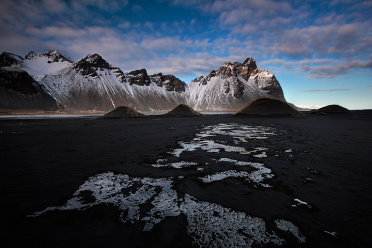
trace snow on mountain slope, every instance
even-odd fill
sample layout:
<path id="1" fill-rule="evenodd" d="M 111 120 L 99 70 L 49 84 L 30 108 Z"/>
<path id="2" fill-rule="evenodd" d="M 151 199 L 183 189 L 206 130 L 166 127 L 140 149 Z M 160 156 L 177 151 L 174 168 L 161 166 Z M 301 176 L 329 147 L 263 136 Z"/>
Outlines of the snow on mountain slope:
<path id="1" fill-rule="evenodd" d="M 160 73 L 148 76 L 146 69 L 142 69 L 124 73 L 120 68 L 112 66 L 98 54 L 88 55 L 75 63 L 56 50 L 52 50 L 41 53 L 30 52 L 25 58 L 9 53 L 0 54 L 0 68 L 16 68 L 26 72 L 34 78 L 40 86 L 42 90 L 54 98 L 60 108 L 65 108 L 71 110 L 111 110 L 121 105 L 126 105 L 142 111 L 163 110 L 169 110 L 182 103 L 188 104 L 193 108 L 199 110 L 216 110 L 239 109 L 258 98 L 265 97 L 280 99 L 285 101 L 281 87 L 274 75 L 265 70 L 259 71 L 255 62 L 252 58 L 248 58 L 242 63 L 236 62 L 232 63 L 227 62 L 217 70 L 213 70 L 209 75 L 200 77 L 187 84 L 172 75 L 164 75 Z"/>
<path id="2" fill-rule="evenodd" d="M 167 91 L 165 86 L 159 86 L 148 77 L 146 70 L 133 71 L 132 73 L 124 74 L 119 68 L 110 66 L 100 55 L 95 54 L 89 55 L 81 60 L 61 70 L 56 75 L 45 75 L 41 77 L 36 77 L 40 84 L 57 100 L 61 107 L 71 109 L 80 110 L 84 109 L 97 110 L 111 110 L 122 105 L 130 106 L 138 110 L 146 111 L 157 110 L 168 110 L 184 102 L 186 92 L 173 92 Z M 136 82 L 133 78 L 137 79 L 146 76 L 146 84 L 131 84 L 128 82 Z M 146 75 L 140 75 L 141 73 Z"/>
<path id="3" fill-rule="evenodd" d="M 59 51 L 55 50 L 52 50 L 41 53 L 36 53 L 31 51 L 25 58 L 20 65 L 20 69 L 24 70 L 33 76 L 53 74 L 66 67 L 72 64 L 72 60 L 67 57 L 63 56 Z"/>
<path id="4" fill-rule="evenodd" d="M 207 76 L 198 78 L 189 83 L 190 96 L 187 103 L 197 110 L 210 110 L 233 109 L 239 109 L 251 102 L 259 98 L 266 97 L 279 99 L 285 101 L 281 87 L 273 74 L 269 74 L 266 70 L 262 72 L 258 70 L 255 62 L 252 58 L 248 58 L 244 63 L 235 62 L 234 64 L 227 62 L 216 71 L 214 70 Z"/>

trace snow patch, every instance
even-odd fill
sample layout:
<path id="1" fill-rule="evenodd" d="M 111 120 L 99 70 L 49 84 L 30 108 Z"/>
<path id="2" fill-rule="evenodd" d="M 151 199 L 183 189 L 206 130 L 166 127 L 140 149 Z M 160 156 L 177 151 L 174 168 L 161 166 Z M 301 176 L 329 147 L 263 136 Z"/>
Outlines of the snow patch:
<path id="1" fill-rule="evenodd" d="M 150 231 L 158 224 L 168 217 L 181 215 L 185 215 L 188 223 L 187 228 L 188 235 L 192 237 L 194 244 L 200 247 L 249 247 L 271 243 L 277 245 L 281 245 L 286 241 L 274 233 L 266 231 L 266 224 L 263 219 L 256 217 L 252 217 L 243 212 L 239 212 L 222 206 L 215 203 L 200 201 L 186 193 L 184 197 L 180 197 L 172 187 L 172 178 L 142 178 L 132 177 L 122 174 L 115 174 L 111 172 L 107 172 L 91 177 L 74 193 L 72 198 L 63 206 L 59 206 L 49 207 L 44 210 L 31 215 L 28 217 L 37 217 L 51 211 L 85 210 L 94 206 L 102 204 L 106 204 L 116 206 L 121 213 L 121 221 L 142 224 L 144 233 Z M 94 199 L 91 203 L 84 203 L 83 192 L 90 192 Z M 149 206 L 149 204 L 153 207 L 146 211 L 144 205 Z"/>
<path id="2" fill-rule="evenodd" d="M 197 165 L 199 163 L 194 162 L 190 162 L 184 161 L 177 162 L 164 164 L 159 163 L 159 159 L 157 164 L 153 164 L 150 166 L 157 168 L 167 167 L 171 167 L 176 169 L 180 169 L 186 167 Z M 162 161 L 164 161 L 163 159 Z"/>
<path id="3" fill-rule="evenodd" d="M 306 237 L 302 235 L 297 226 L 295 226 L 292 222 L 281 219 L 279 219 L 274 221 L 278 229 L 280 229 L 280 230 L 292 233 L 298 240 L 301 243 L 306 243 Z"/>

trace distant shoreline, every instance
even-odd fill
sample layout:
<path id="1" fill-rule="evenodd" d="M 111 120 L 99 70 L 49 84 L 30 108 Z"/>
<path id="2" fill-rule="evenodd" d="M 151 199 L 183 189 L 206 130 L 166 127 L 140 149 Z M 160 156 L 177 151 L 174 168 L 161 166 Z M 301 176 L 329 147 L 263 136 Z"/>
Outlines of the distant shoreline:
<path id="1" fill-rule="evenodd" d="M 22 115 L 97 115 L 102 114 L 102 115 L 110 111 L 93 110 L 71 111 L 52 111 L 38 110 L 16 109 L 0 109 L 0 116 L 6 116 L 15 115 L 13 116 Z M 237 110 L 229 109 L 227 110 L 198 110 L 198 112 L 205 113 L 233 113 L 239 111 Z M 164 114 L 168 112 L 168 111 L 163 110 L 165 111 L 138 111 L 145 114 Z"/>

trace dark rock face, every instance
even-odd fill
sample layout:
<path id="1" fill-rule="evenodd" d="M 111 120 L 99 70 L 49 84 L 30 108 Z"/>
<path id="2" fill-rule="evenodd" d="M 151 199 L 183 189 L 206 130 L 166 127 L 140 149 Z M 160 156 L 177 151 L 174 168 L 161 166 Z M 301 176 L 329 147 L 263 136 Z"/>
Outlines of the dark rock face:
<path id="1" fill-rule="evenodd" d="M 224 83 L 223 88 L 225 93 L 229 93 L 231 90 L 234 97 L 234 98 L 239 99 L 243 96 L 244 92 L 244 84 L 238 79 L 237 74 L 235 67 L 240 65 L 240 63 L 236 62 L 233 64 L 229 62 L 226 62 L 225 64 L 216 71 L 212 71 L 207 77 L 209 82 L 211 77 L 218 76 L 222 79 L 226 79 L 230 78 L 232 80 L 225 80 Z"/>
<path id="2" fill-rule="evenodd" d="M 30 51 L 25 57 L 25 59 L 29 59 L 30 60 L 34 59 L 37 55 L 34 51 Z"/>
<path id="3" fill-rule="evenodd" d="M 0 55 L 0 67 L 6 67 L 15 66 L 19 66 L 20 64 L 24 59 L 22 57 L 15 54 L 4 52 Z"/>
<path id="4" fill-rule="evenodd" d="M 121 83 L 125 83 L 126 81 L 126 76 L 122 70 L 121 72 L 121 69 L 117 67 L 112 67 L 111 70 Z"/>
<path id="5" fill-rule="evenodd" d="M 278 81 L 274 75 L 271 77 L 254 77 L 253 79 L 254 81 L 259 87 L 260 88 L 270 95 L 277 98 L 281 98 L 284 99 L 284 96 L 283 91 Z M 262 72 L 264 73 L 268 73 L 267 69 Z"/>
<path id="6" fill-rule="evenodd" d="M 240 63 L 235 66 L 235 68 L 238 74 L 247 81 L 251 75 L 252 77 L 258 73 L 258 69 L 256 63 L 253 59 L 252 57 L 246 59 L 243 64 L 240 64 Z"/>
<path id="7" fill-rule="evenodd" d="M 186 86 L 185 82 L 182 81 L 176 77 L 172 75 L 163 75 L 162 73 L 158 73 L 150 76 L 151 81 L 155 83 L 157 86 L 162 87 L 164 86 L 168 92 L 169 91 L 184 92 L 186 88 Z"/>
<path id="8" fill-rule="evenodd" d="M 163 77 L 162 73 L 158 73 L 158 74 L 151 75 L 150 77 L 151 81 L 155 83 L 157 86 L 162 87 L 163 85 Z"/>
<path id="9" fill-rule="evenodd" d="M 89 76 L 94 77 L 98 76 L 96 71 L 101 68 L 110 69 L 112 68 L 108 62 L 104 60 L 101 56 L 97 54 L 92 54 L 94 55 L 89 55 L 74 64 L 73 68 L 81 74 L 85 76 Z"/>
<path id="10" fill-rule="evenodd" d="M 185 92 L 185 83 L 179 79 L 172 75 L 164 75 L 162 79 L 167 91 Z"/>
<path id="11" fill-rule="evenodd" d="M 26 72 L 21 70 L 13 69 L 15 70 L 5 70 L 1 69 L 0 72 L 0 84 L 4 87 L 11 90 L 24 94 L 30 95 L 34 95 L 38 93 L 38 91 L 34 85 L 38 83 Z"/>
<path id="12" fill-rule="evenodd" d="M 27 72 L 17 69 L 12 68 L 8 70 L 4 69 L 0 69 L 0 108 L 13 109 L 28 109 L 51 110 L 57 110 L 58 108 L 57 102 L 48 94 L 44 90 Z"/>
<path id="13" fill-rule="evenodd" d="M 243 96 L 244 92 L 244 85 L 241 81 L 236 78 L 234 78 L 234 79 L 231 85 L 232 85 L 233 92 L 233 96 L 238 99 L 239 99 Z"/>
<path id="14" fill-rule="evenodd" d="M 226 62 L 223 66 L 218 69 L 214 74 L 213 71 L 206 77 L 209 78 L 216 76 L 220 76 L 223 79 L 231 77 L 236 77 L 234 70 L 234 66 L 230 62 Z"/>
<path id="15" fill-rule="evenodd" d="M 149 86 L 150 82 L 151 82 L 150 78 L 147 73 L 146 69 L 140 69 L 142 70 L 137 70 L 127 73 L 128 83 L 131 85 L 135 84 L 139 86 L 145 86 L 143 85 Z"/>

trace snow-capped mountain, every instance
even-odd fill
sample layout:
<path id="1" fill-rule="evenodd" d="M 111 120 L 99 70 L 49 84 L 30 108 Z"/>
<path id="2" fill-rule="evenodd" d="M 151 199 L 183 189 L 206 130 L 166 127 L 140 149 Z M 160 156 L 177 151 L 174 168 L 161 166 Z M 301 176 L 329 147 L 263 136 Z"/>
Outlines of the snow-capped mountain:
<path id="1" fill-rule="evenodd" d="M 218 69 L 210 72 L 207 76 L 203 76 L 195 79 L 189 83 L 190 94 L 188 103 L 196 109 L 201 110 L 237 109 L 239 109 L 251 102 L 259 98 L 266 97 L 284 100 L 284 96 L 280 85 L 273 74 L 269 74 L 267 70 L 262 71 L 258 70 L 255 61 L 251 58 L 247 58 L 243 63 L 235 62 L 233 63 L 227 62 Z"/>
<path id="2" fill-rule="evenodd" d="M 0 108 L 7 109 L 22 109 L 45 110 L 57 110 L 58 106 L 56 102 L 50 95 L 46 93 L 44 89 L 26 72 L 17 68 L 11 67 L 7 68 L 0 68 Z"/>
<path id="3" fill-rule="evenodd" d="M 130 106 L 138 110 L 146 111 L 157 110 L 169 110 L 181 103 L 185 103 L 198 110 L 209 110 L 238 109 L 243 107 L 248 103 L 260 97 L 270 97 L 284 100 L 282 89 L 274 76 L 266 71 L 259 71 L 254 60 L 250 57 L 243 63 L 226 63 L 217 70 L 213 70 L 209 75 L 200 77 L 187 84 L 172 75 L 164 75 L 160 73 L 149 76 L 146 69 L 137 70 L 125 73 L 120 68 L 112 66 L 98 54 L 88 55 L 77 62 L 73 61 L 56 50 L 41 53 L 31 52 L 23 58 L 14 54 L 6 53 L 0 54 L 0 67 L 5 70 L 15 69 L 30 74 L 40 89 L 55 99 L 59 108 L 71 110 L 111 110 L 122 105 Z"/>
<path id="4" fill-rule="evenodd" d="M 155 110 L 166 110 L 174 107 L 181 102 L 184 102 L 185 96 L 184 92 L 178 92 L 168 91 L 165 85 L 153 82 L 145 69 L 124 73 L 118 68 L 111 65 L 98 54 L 93 54 L 67 66 L 56 73 L 42 76 L 36 76 L 37 81 L 45 87 L 46 91 L 54 97 L 62 108 L 77 110 L 85 109 L 94 110 L 111 110 L 122 105 L 131 106 L 138 110 L 146 111 Z"/>

